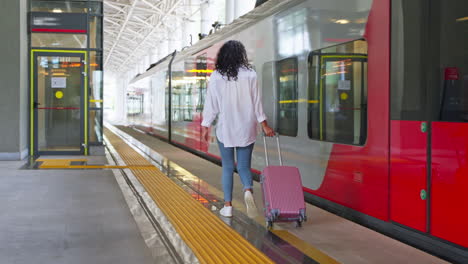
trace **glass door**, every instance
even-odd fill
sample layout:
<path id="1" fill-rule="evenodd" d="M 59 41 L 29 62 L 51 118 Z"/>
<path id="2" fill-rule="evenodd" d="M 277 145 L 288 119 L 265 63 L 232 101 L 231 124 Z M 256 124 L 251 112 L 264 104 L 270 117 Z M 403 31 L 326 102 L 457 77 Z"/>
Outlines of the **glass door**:
<path id="1" fill-rule="evenodd" d="M 66 53 L 57 53 L 42 52 L 33 54 L 34 76 L 34 132 L 34 152 L 39 155 L 44 154 L 83 154 L 85 146 L 84 141 L 84 81 L 85 73 L 84 54 Z"/>

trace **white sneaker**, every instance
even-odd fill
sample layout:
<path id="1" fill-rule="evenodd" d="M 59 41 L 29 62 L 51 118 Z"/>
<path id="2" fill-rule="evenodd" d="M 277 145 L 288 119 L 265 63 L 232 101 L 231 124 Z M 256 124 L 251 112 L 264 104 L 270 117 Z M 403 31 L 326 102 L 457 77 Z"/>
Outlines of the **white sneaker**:
<path id="1" fill-rule="evenodd" d="M 224 217 L 232 217 L 232 206 L 224 206 L 220 211 L 220 215 Z"/>
<path id="2" fill-rule="evenodd" d="M 257 213 L 257 208 L 255 203 L 254 198 L 251 191 L 245 191 L 244 194 L 244 199 L 247 210 L 247 212 L 248 216 L 253 217 L 255 217 Z"/>

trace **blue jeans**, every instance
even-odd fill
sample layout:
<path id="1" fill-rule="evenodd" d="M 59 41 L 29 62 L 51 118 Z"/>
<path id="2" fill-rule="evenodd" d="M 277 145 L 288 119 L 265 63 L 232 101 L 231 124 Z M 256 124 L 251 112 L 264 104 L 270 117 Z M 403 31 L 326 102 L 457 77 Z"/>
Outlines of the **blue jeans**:
<path id="1" fill-rule="evenodd" d="M 244 189 L 251 189 L 253 185 L 251 170 L 251 160 L 254 144 L 254 142 L 248 146 L 244 147 L 224 147 L 224 144 L 218 140 L 218 143 L 221 155 L 222 161 L 222 183 L 224 195 L 224 202 L 232 202 L 233 180 L 233 175 L 235 166 L 234 157 L 234 149 L 236 150 L 237 158 L 237 170 L 240 176 Z"/>

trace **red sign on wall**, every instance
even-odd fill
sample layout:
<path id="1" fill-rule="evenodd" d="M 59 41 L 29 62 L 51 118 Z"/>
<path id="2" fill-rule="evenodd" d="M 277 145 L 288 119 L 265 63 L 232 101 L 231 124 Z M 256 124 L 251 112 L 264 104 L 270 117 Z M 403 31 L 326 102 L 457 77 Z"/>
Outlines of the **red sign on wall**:
<path id="1" fill-rule="evenodd" d="M 459 71 L 457 67 L 449 67 L 445 68 L 445 80 L 459 80 Z"/>

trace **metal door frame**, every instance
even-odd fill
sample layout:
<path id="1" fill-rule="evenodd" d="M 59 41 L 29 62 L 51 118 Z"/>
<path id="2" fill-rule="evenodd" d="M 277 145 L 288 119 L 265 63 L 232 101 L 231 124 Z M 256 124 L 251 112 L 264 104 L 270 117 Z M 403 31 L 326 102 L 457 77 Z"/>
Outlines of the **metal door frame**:
<path id="1" fill-rule="evenodd" d="M 42 155 L 88 155 L 88 76 L 87 51 L 79 50 L 60 50 L 38 49 L 32 49 L 30 55 L 30 136 L 30 156 L 32 157 Z M 43 151 L 39 152 L 38 147 L 38 134 L 37 110 L 35 107 L 35 102 L 37 102 L 37 77 L 38 77 L 36 64 L 38 56 L 76 57 L 80 57 L 83 63 L 83 69 L 81 78 L 82 82 L 81 89 L 80 112 L 81 119 L 80 126 L 80 139 L 82 143 L 80 147 L 80 151 Z"/>

